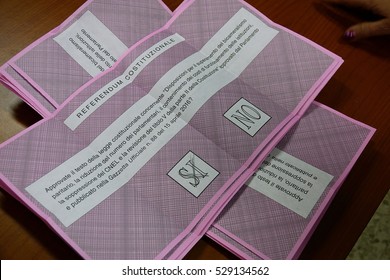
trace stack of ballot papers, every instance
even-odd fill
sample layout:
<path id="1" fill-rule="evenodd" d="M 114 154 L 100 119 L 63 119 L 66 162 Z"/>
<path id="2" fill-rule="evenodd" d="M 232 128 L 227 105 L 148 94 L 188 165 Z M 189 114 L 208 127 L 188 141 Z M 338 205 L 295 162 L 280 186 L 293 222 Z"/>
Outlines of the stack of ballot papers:
<path id="1" fill-rule="evenodd" d="M 87 2 L 65 22 L 14 57 L 1 68 L 1 81 L 35 109 L 45 118 L 0 145 L 0 185 L 38 216 L 85 259 L 181 259 L 205 234 L 243 259 L 293 259 L 298 257 L 342 183 L 374 133 L 374 129 L 313 101 L 342 63 L 341 58 L 303 37 L 275 23 L 242 0 L 192 0 L 183 2 L 173 14 L 158 0 L 141 1 L 98 0 Z"/>
<path id="2" fill-rule="evenodd" d="M 70 95 L 88 81 L 113 65 L 129 47 L 165 24 L 171 18 L 172 13 L 163 3 L 156 0 L 134 0 L 130 1 L 118 0 L 90 0 L 83 5 L 69 18 L 62 24 L 26 48 L 0 68 L 0 81 L 16 93 L 28 104 L 44 117 L 50 116 L 55 110 L 61 106 Z"/>

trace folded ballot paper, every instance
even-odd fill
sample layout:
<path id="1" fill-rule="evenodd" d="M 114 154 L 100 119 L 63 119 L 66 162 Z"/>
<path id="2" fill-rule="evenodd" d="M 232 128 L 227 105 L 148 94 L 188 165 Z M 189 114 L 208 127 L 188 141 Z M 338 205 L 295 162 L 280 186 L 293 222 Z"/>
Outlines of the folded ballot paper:
<path id="1" fill-rule="evenodd" d="M 122 0 L 89 0 L 61 25 L 36 41 L 6 63 L 0 69 L 0 81 L 17 94 L 28 104 L 44 117 L 48 117 L 75 91 L 88 81 L 113 65 L 128 48 L 153 31 L 163 26 L 171 17 L 172 13 L 161 0 L 134 0 L 130 1 Z"/>
<path id="2" fill-rule="evenodd" d="M 0 146 L 0 177 L 3 187 L 30 208 L 84 258 L 103 259 L 180 259 L 206 232 L 226 205 L 258 168 L 275 146 L 303 115 L 318 93 L 342 63 L 340 58 L 306 39 L 274 23 L 244 2 L 236 0 L 186 1 L 165 25 L 133 45 L 109 69 L 74 86 L 82 86 L 65 99 L 57 111 Z M 80 62 L 61 38 L 71 38 L 67 28 L 52 38 L 47 38 L 50 44 L 59 44 L 76 64 Z M 81 66 L 69 79 L 78 79 L 79 71 L 85 69 Z M 274 206 L 277 211 L 291 211 L 288 207 Z M 87 9 L 81 17 L 92 13 Z"/>
<path id="3" fill-rule="evenodd" d="M 244 259 L 293 259 L 298 257 L 326 209 L 350 170 L 374 133 L 374 129 L 368 126 L 351 119 L 319 103 L 313 103 L 298 124 L 293 127 L 270 154 L 253 176 L 228 205 L 207 234 L 211 238 Z"/>

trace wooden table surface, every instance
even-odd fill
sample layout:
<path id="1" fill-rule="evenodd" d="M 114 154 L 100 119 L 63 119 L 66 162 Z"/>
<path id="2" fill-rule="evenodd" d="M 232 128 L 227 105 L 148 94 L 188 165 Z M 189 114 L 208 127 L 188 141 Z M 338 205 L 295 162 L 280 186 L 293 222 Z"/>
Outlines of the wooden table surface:
<path id="1" fill-rule="evenodd" d="M 348 254 L 389 189 L 390 177 L 390 37 L 373 39 L 357 43 L 346 42 L 342 37 L 343 31 L 352 23 L 359 19 L 371 16 L 346 9 L 330 9 L 317 1 L 307 0 L 260 0 L 247 1 L 272 20 L 314 41 L 342 57 L 346 61 L 322 91 L 317 100 L 349 116 L 376 128 L 377 132 L 347 178 L 302 254 L 302 259 L 344 259 Z M 77 259 L 80 257 L 38 218 L 5 192 L 0 191 L 0 259 Z M 0 66 L 28 45 L 61 23 L 85 1 L 82 0 L 37 0 L 28 2 L 20 0 L 4 1 L 0 2 Z M 0 143 L 4 141 L 41 118 L 11 92 L 0 85 Z M 231 259 L 236 257 L 204 237 L 189 253 L 186 258 L 191 259 Z M 180 0 L 165 0 L 169 8 L 174 9 L 180 4 Z"/>

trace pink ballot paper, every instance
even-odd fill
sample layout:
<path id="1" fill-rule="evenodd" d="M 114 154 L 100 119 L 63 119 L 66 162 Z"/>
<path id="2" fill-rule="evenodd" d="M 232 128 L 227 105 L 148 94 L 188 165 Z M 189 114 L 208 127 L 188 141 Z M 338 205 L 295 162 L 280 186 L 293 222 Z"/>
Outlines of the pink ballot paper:
<path id="1" fill-rule="evenodd" d="M 171 18 L 171 12 L 161 0 L 134 0 L 130 1 L 120 0 L 89 0 L 62 24 L 30 45 L 0 68 L 0 81 L 16 93 L 27 103 L 45 117 L 50 116 L 72 93 L 94 77 L 112 66 L 127 49 L 141 39 L 162 26 Z"/>
<path id="2" fill-rule="evenodd" d="M 0 146 L 0 177 L 6 190 L 22 201 L 78 252 L 83 258 L 104 259 L 180 259 L 206 232 L 223 208 L 250 177 L 285 134 L 302 116 L 320 90 L 341 64 L 342 60 L 337 56 L 292 32 L 272 22 L 244 2 L 235 0 L 219 1 L 187 1 L 165 26 L 141 40 L 125 52 L 115 65 L 91 79 L 67 99 L 54 114 Z"/>
<path id="3" fill-rule="evenodd" d="M 293 259 L 298 257 L 323 214 L 350 170 L 374 133 L 374 129 L 338 113 L 319 103 L 313 103 L 298 124 L 293 127 L 270 154 L 258 170 L 228 205 L 209 231 L 207 235 L 242 258 L 251 259 Z"/>

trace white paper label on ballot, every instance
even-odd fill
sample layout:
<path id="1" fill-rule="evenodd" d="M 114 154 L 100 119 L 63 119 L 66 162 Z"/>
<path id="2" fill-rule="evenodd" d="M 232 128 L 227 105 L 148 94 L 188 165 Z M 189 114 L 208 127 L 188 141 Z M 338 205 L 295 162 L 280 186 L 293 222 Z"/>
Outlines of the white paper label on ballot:
<path id="1" fill-rule="evenodd" d="M 127 46 L 113 33 L 95 16 L 89 11 L 87 11 L 76 21 L 69 27 L 54 39 L 79 65 L 93 77 L 110 68 L 127 49 Z"/>
<path id="2" fill-rule="evenodd" d="M 305 218 L 307 218 L 311 211 L 326 188 L 333 178 L 333 176 L 279 149 L 275 148 L 270 154 L 259 169 L 247 183 L 248 186 L 256 190 L 284 206 Z"/>

